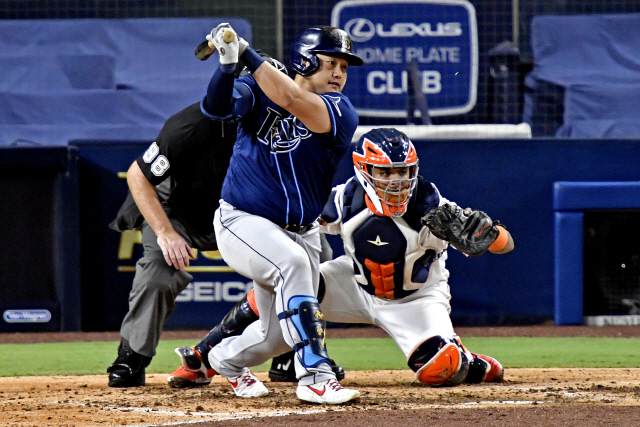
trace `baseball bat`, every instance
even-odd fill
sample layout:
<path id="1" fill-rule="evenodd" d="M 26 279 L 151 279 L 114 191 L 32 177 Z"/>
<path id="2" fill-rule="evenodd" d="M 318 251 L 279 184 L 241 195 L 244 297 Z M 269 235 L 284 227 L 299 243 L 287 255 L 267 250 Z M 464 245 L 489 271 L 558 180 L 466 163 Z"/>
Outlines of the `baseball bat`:
<path id="1" fill-rule="evenodd" d="M 215 52 L 216 48 L 214 44 L 211 41 L 205 40 L 196 47 L 195 52 L 195 57 L 202 61 L 206 60 Z M 223 33 L 223 42 L 229 43 L 234 40 L 235 34 L 232 30 L 228 29 Z"/>

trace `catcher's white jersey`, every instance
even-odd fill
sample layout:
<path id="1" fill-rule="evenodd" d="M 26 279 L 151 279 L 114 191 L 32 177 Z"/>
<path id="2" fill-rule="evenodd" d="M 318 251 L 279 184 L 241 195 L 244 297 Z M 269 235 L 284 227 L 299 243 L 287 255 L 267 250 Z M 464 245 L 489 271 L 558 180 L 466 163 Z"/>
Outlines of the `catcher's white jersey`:
<path id="1" fill-rule="evenodd" d="M 400 219 L 376 215 L 366 205 L 364 191 L 354 178 L 335 188 L 322 216 L 327 223 L 320 230 L 330 234 L 340 234 L 344 243 L 345 255 L 320 266 L 325 281 L 326 291 L 321 307 L 326 320 L 344 323 L 369 323 L 381 327 L 392 337 L 407 356 L 425 339 L 433 335 L 452 336 L 454 332 L 449 316 L 450 308 L 450 296 L 448 283 L 449 273 L 445 266 L 448 243 L 434 236 L 420 222 L 420 218 L 437 206 L 451 202 L 440 196 L 436 186 L 420 179 L 406 213 Z"/>

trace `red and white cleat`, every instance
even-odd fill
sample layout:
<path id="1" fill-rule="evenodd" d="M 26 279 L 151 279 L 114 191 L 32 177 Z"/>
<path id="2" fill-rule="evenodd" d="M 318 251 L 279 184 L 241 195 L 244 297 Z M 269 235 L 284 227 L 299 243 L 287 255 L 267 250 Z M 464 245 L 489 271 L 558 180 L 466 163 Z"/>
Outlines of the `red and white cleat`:
<path id="1" fill-rule="evenodd" d="M 360 397 L 360 391 L 343 388 L 338 381 L 334 379 L 325 381 L 306 386 L 299 385 L 296 394 L 299 399 L 310 403 L 325 404 L 340 404 L 352 401 L 358 401 Z"/>
<path id="2" fill-rule="evenodd" d="M 264 385 L 248 368 L 244 368 L 241 374 L 238 377 L 226 378 L 232 386 L 236 395 L 244 398 L 263 397 L 268 395 L 268 390 Z"/>

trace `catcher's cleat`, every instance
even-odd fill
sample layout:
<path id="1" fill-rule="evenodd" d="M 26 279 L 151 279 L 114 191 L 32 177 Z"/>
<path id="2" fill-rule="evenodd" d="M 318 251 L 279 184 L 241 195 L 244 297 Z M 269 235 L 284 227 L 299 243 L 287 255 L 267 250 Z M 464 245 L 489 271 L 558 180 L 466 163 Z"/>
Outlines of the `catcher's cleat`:
<path id="1" fill-rule="evenodd" d="M 131 349 L 128 343 L 125 339 L 121 339 L 118 351 L 118 356 L 112 365 L 108 367 L 107 372 L 109 375 L 108 387 L 136 387 L 145 385 L 145 368 L 151 362 L 151 358 L 137 353 Z"/>
<path id="2" fill-rule="evenodd" d="M 343 388 L 338 381 L 331 379 L 329 380 L 306 386 L 298 385 L 296 393 L 299 399 L 310 403 L 325 404 L 340 404 L 359 400 L 360 396 L 360 391 Z"/>
<path id="3" fill-rule="evenodd" d="M 330 359 L 331 367 L 338 381 L 340 381 L 345 378 L 345 372 L 343 368 L 341 366 L 337 365 L 333 359 Z"/>
<path id="4" fill-rule="evenodd" d="M 271 367 L 268 374 L 269 378 L 272 382 L 297 382 L 297 380 L 293 358 L 295 353 L 292 351 L 273 358 Z M 333 359 L 330 359 L 331 367 L 338 381 L 342 380 L 345 376 L 345 372 L 342 367 L 337 365 Z"/>
<path id="5" fill-rule="evenodd" d="M 233 388 L 236 395 L 245 398 L 262 397 L 268 395 L 268 390 L 260 380 L 258 380 L 248 368 L 244 368 L 241 374 L 236 377 L 226 378 Z"/>
<path id="6" fill-rule="evenodd" d="M 487 363 L 490 367 L 483 381 L 486 382 L 502 382 L 504 379 L 504 369 L 502 365 L 495 359 L 489 356 L 478 354 L 474 354 L 474 356 L 483 360 Z"/>
<path id="7" fill-rule="evenodd" d="M 274 382 L 297 382 L 293 357 L 295 352 L 291 351 L 283 354 L 272 359 L 272 364 L 268 374 L 270 380 Z"/>
<path id="8" fill-rule="evenodd" d="M 168 385 L 173 388 L 183 388 L 207 385 L 211 383 L 211 377 L 207 377 L 202 372 L 196 371 L 190 371 L 185 369 L 184 366 L 181 366 L 167 377 Z"/>
<path id="9" fill-rule="evenodd" d="M 504 378 L 504 370 L 501 364 L 495 359 L 489 356 L 472 353 L 473 359 L 469 365 L 469 371 L 465 380 L 465 383 L 496 382 L 501 382 Z"/>
<path id="10" fill-rule="evenodd" d="M 203 385 L 207 385 L 211 382 L 211 378 L 216 374 L 214 370 L 206 367 L 199 352 L 193 347 L 181 347 L 174 350 L 181 358 L 183 365 L 167 377 L 168 385 L 173 388 L 183 388 Z"/>

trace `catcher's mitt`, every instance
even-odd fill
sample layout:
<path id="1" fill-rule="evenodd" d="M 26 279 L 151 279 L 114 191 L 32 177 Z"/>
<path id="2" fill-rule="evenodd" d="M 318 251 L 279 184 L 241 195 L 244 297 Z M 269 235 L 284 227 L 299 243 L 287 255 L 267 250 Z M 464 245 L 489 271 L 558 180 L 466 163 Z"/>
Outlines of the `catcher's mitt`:
<path id="1" fill-rule="evenodd" d="M 480 255 L 487 251 L 489 247 L 498 237 L 500 231 L 495 227 L 500 222 L 494 221 L 485 213 L 481 211 L 477 211 L 467 208 L 464 211 L 459 207 L 449 204 L 445 204 L 434 209 L 421 219 L 422 223 L 428 227 L 435 236 L 446 241 L 457 250 L 469 255 Z"/>

